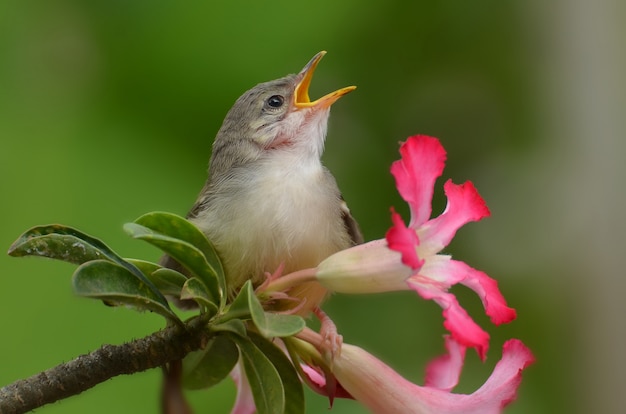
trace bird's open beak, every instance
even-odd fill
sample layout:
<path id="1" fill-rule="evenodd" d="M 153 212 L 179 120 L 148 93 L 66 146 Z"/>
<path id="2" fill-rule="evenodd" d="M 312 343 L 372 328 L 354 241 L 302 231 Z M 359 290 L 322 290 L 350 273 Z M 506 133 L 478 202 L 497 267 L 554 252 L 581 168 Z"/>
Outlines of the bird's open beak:
<path id="1" fill-rule="evenodd" d="M 294 99 L 294 106 L 299 109 L 306 108 L 313 108 L 322 109 L 327 108 L 344 95 L 357 88 L 354 86 L 345 87 L 330 93 L 312 102 L 310 101 L 308 90 L 315 70 L 319 62 L 326 53 L 326 51 L 321 51 L 312 58 L 302 70 L 299 74 L 302 78 L 295 88 Z"/>

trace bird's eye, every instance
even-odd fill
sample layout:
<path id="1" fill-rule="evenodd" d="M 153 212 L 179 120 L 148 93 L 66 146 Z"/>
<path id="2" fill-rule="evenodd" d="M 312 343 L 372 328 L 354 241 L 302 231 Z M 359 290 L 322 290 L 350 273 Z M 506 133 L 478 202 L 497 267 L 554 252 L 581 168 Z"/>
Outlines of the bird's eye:
<path id="1" fill-rule="evenodd" d="M 272 95 L 267 101 L 268 106 L 272 108 L 279 108 L 284 104 L 284 100 L 283 96 L 279 95 Z"/>

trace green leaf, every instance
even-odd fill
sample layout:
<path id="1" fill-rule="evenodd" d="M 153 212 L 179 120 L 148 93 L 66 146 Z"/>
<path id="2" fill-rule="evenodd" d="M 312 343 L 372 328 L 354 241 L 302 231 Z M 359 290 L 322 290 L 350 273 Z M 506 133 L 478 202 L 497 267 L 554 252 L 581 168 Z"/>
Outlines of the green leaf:
<path id="1" fill-rule="evenodd" d="M 258 414 L 272 414 L 285 413 L 285 390 L 279 373 L 268 357 L 248 338 L 242 338 L 234 335 L 230 336 L 238 346 L 241 354 L 244 369 L 251 388 Z"/>
<path id="2" fill-rule="evenodd" d="M 182 288 L 188 279 L 181 273 L 169 268 L 159 268 L 153 272 L 149 277 L 157 287 L 160 290 L 165 294 L 172 295 L 176 297 L 180 297 Z"/>
<path id="3" fill-rule="evenodd" d="M 178 317 L 172 312 L 170 308 L 162 303 L 160 298 L 144 283 L 124 267 L 105 260 L 96 260 L 81 264 L 73 275 L 73 285 L 75 293 L 81 296 L 98 299 L 113 303 L 126 305 L 141 310 L 149 310 L 159 314 L 170 320 L 181 323 Z"/>
<path id="4" fill-rule="evenodd" d="M 203 253 L 197 248 L 185 241 L 155 232 L 151 229 L 135 223 L 126 223 L 123 228 L 134 238 L 144 240 L 167 253 L 190 271 L 196 276 L 201 279 L 211 293 L 211 296 L 221 299 L 224 296 L 219 286 L 218 277 L 214 270 L 208 263 Z"/>
<path id="5" fill-rule="evenodd" d="M 67 234 L 53 234 L 35 235 L 31 234 L 25 238 L 23 234 L 10 248 L 8 254 L 14 257 L 21 257 L 31 255 L 51 258 L 68 262 L 75 264 L 81 264 L 88 261 L 105 258 L 106 256 L 98 249 L 75 236 Z"/>
<path id="6" fill-rule="evenodd" d="M 296 315 L 287 315 L 268 312 L 265 312 L 260 302 L 254 293 L 251 283 L 246 283 L 242 289 L 240 296 L 243 292 L 248 301 L 248 307 L 250 311 L 252 319 L 261 334 L 267 338 L 274 337 L 282 337 L 291 336 L 301 331 L 306 325 L 304 319 Z"/>
<path id="7" fill-rule="evenodd" d="M 211 332 L 229 332 L 242 337 L 247 337 L 247 332 L 245 324 L 242 320 L 238 319 L 232 319 L 225 322 L 211 325 Z"/>
<path id="8" fill-rule="evenodd" d="M 260 335 L 251 331 L 249 334 L 250 339 L 259 349 L 272 363 L 281 377 L 286 399 L 286 403 L 284 412 L 291 414 L 299 414 L 305 412 L 305 402 L 302 382 L 299 377 L 296 370 L 291 362 L 284 352 L 273 343 Z"/>
<path id="9" fill-rule="evenodd" d="M 162 268 L 159 264 L 152 262 L 139 259 L 129 258 L 124 258 L 125 261 L 133 265 L 141 271 L 146 277 L 150 279 L 151 275 L 156 271 L 161 268 Z"/>
<path id="10" fill-rule="evenodd" d="M 227 290 L 223 268 L 219 257 L 215 248 L 202 231 L 189 221 L 184 218 L 174 214 L 165 212 L 152 212 L 144 215 L 135 220 L 135 223 L 151 229 L 156 232 L 185 241 L 199 249 L 204 255 L 209 265 L 214 271 L 217 277 L 221 291 L 225 292 Z"/>
<path id="11" fill-rule="evenodd" d="M 137 259 L 127 259 L 125 260 L 137 267 L 164 295 L 172 295 L 179 299 L 182 288 L 187 280 L 187 277 L 181 273 L 169 268 L 165 268 L 155 263 Z"/>
<path id="12" fill-rule="evenodd" d="M 77 264 L 81 264 L 92 260 L 107 259 L 125 268 L 132 274 L 146 285 L 159 300 L 162 305 L 169 309 L 167 300 L 145 275 L 137 267 L 123 259 L 103 242 L 76 229 L 61 225 L 47 225 L 34 227 L 22 234 L 9 249 L 9 255 L 17 257 L 29 255 L 42 256 L 66 261 Z"/>
<path id="13" fill-rule="evenodd" d="M 266 312 L 264 321 L 265 325 L 261 326 L 257 324 L 259 330 L 266 338 L 275 337 L 286 337 L 294 335 L 300 332 L 306 325 L 306 324 L 303 318 L 297 315 L 288 315 Z"/>
<path id="14" fill-rule="evenodd" d="M 87 261 L 99 259 L 106 257 L 114 261 L 120 258 L 105 244 L 99 240 L 71 227 L 56 224 L 52 225 L 37 226 L 28 230 L 19 237 L 12 245 L 9 250 L 8 254 L 15 257 L 31 255 L 42 256 L 66 261 L 77 264 L 81 264 Z"/>
<path id="15" fill-rule="evenodd" d="M 180 295 L 180 299 L 185 300 L 193 300 L 201 306 L 213 314 L 215 314 L 218 310 L 215 299 L 211 297 L 211 295 L 206 286 L 199 278 L 190 278 L 185 283 L 182 288 Z"/>
<path id="16" fill-rule="evenodd" d="M 230 373 L 237 362 L 239 357 L 239 352 L 237 346 L 227 337 L 223 335 L 212 337 L 204 350 L 189 353 L 183 360 L 183 384 L 185 388 L 192 389 L 200 389 L 210 387 L 219 383 Z"/>
<path id="17" fill-rule="evenodd" d="M 251 281 L 249 279 L 243 286 L 235 298 L 229 306 L 228 310 L 225 314 L 220 317 L 220 320 L 227 320 L 235 318 L 240 319 L 250 319 L 251 316 L 249 293 L 252 289 Z"/>

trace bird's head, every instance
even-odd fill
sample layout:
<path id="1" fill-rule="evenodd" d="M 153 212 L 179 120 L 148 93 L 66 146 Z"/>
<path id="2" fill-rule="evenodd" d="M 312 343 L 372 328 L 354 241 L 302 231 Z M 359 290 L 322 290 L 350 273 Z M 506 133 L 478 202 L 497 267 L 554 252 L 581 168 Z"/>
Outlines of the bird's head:
<path id="1" fill-rule="evenodd" d="M 298 74 L 285 76 L 279 79 L 259 84 L 246 92 L 238 99 L 228 113 L 216 138 L 213 149 L 213 156 L 230 146 L 248 147 L 263 152 L 275 150 L 292 150 L 313 155 L 320 156 L 323 150 L 330 106 L 342 96 L 355 89 L 354 86 L 345 87 L 330 93 L 314 101 L 309 98 L 309 87 L 315 70 L 319 62 L 326 52 L 322 51 L 314 56 Z"/>

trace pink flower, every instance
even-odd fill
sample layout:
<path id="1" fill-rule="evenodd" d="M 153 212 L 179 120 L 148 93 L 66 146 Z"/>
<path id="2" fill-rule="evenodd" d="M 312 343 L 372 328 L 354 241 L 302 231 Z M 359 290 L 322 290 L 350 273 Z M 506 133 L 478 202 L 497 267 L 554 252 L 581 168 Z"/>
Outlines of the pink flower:
<path id="1" fill-rule="evenodd" d="M 454 394 L 449 392 L 458 382 L 465 352 L 465 347 L 448 337 L 446 343 L 448 354 L 433 361 L 428 367 L 426 385 L 418 386 L 406 380 L 385 364 L 359 347 L 344 344 L 340 355 L 334 358 L 332 366 L 333 373 L 340 384 L 350 395 L 375 413 L 450 414 L 493 414 L 500 413 L 504 407 L 516 398 L 517 389 L 520 383 L 522 370 L 534 361 L 532 354 L 518 339 L 509 340 L 504 344 L 502 358 L 496 365 L 494 370 L 486 382 L 472 394 Z"/>
<path id="2" fill-rule="evenodd" d="M 460 283 L 474 290 L 481 298 L 487 314 L 495 324 L 510 322 L 516 317 L 515 310 L 508 307 L 494 280 L 482 272 L 472 268 L 463 262 L 452 260 L 450 256 L 437 254 L 449 244 L 458 229 L 465 224 L 489 216 L 489 210 L 471 182 L 457 185 L 448 180 L 444 185 L 444 191 L 448 199 L 447 207 L 440 216 L 429 220 L 434 184 L 443 171 L 446 155 L 444 149 L 436 138 L 418 135 L 410 137 L 400 148 L 402 159 L 393 163 L 391 169 L 401 196 L 410 204 L 411 218 L 408 228 L 399 215 L 392 209 L 393 226 L 386 235 L 389 248 L 402 253 L 402 262 L 413 269 L 413 273 L 407 280 L 407 284 L 425 299 L 432 299 L 442 307 L 445 320 L 444 325 L 452 334 L 455 340 L 464 346 L 475 347 L 483 360 L 488 347 L 489 336 L 472 320 L 453 295 L 447 291 L 452 285 Z"/>
<path id="3" fill-rule="evenodd" d="M 508 323 L 516 317 L 515 309 L 508 307 L 494 280 L 484 273 L 441 253 L 463 224 L 489 216 L 489 210 L 471 182 L 457 185 L 448 180 L 443 186 L 448 202 L 443 214 L 431 219 L 431 203 L 436 179 L 442 174 L 447 154 L 437 139 L 425 136 L 412 136 L 400 147 L 401 159 L 393 164 L 391 170 L 401 195 L 409 204 L 411 215 L 409 226 L 392 208 L 392 226 L 384 239 L 376 240 L 333 254 L 313 269 L 304 269 L 277 279 L 265 287 L 269 291 L 288 291 L 290 287 L 315 280 L 330 290 L 343 293 L 374 293 L 401 290 L 414 290 L 423 298 L 433 300 L 443 308 L 444 325 L 452 334 L 446 337 L 447 354 L 436 359 L 428 365 L 424 387 L 412 384 L 382 362 L 359 347 L 343 343 L 340 352 L 330 353 L 323 349 L 326 339 L 307 328 L 288 342 L 290 356 L 297 355 L 300 360 L 295 362 L 301 377 L 313 390 L 332 399 L 337 397 L 354 398 L 376 413 L 497 414 L 515 398 L 523 369 L 534 361 L 532 354 L 518 339 L 509 340 L 504 345 L 502 356 L 488 380 L 472 394 L 454 394 L 450 391 L 457 385 L 467 348 L 475 348 L 483 361 L 489 345 L 489 335 L 477 325 L 448 290 L 452 286 L 460 283 L 475 291 L 481 299 L 486 313 L 494 324 Z M 235 373 L 234 378 L 239 380 L 240 392 L 235 412 L 247 413 L 253 407 L 249 387 Z"/>
<path id="4" fill-rule="evenodd" d="M 509 307 L 498 289 L 497 282 L 484 273 L 440 253 L 450 242 L 459 228 L 465 224 L 489 216 L 489 210 L 471 182 L 457 185 L 449 181 L 443 185 L 449 204 L 440 216 L 429 220 L 435 181 L 442 174 L 446 156 L 445 151 L 437 139 L 421 135 L 409 137 L 400 149 L 402 158 L 391 166 L 400 195 L 410 204 L 411 218 L 408 228 L 399 215 L 392 210 L 393 227 L 387 233 L 386 240 L 377 240 L 336 253 L 319 264 L 316 274 L 317 280 L 330 290 L 343 293 L 370 293 L 409 289 L 414 290 L 425 299 L 432 299 L 443 308 L 444 324 L 456 341 L 465 346 L 475 348 L 483 360 L 488 349 L 489 335 L 476 324 L 448 290 L 451 286 L 460 283 L 475 291 L 482 300 L 486 313 L 495 325 L 512 321 L 516 316 L 515 310 Z"/>

